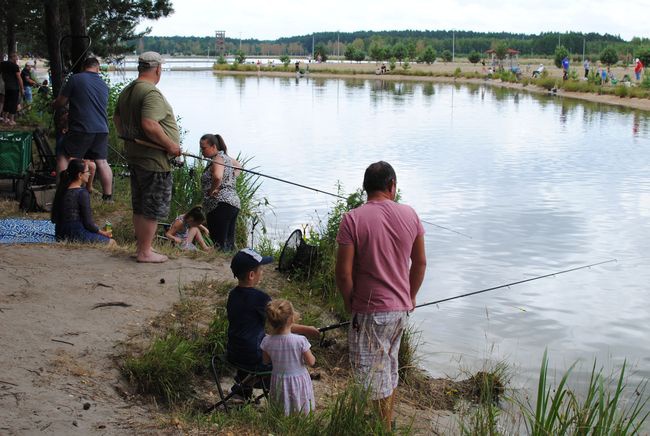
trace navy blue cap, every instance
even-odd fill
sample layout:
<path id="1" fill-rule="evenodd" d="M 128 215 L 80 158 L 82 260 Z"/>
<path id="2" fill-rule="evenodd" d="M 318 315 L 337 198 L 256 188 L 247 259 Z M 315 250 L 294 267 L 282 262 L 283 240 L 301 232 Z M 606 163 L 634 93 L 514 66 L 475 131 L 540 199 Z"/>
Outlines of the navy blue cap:
<path id="1" fill-rule="evenodd" d="M 250 271 L 261 265 L 269 264 L 273 262 L 273 257 L 269 256 L 263 256 L 250 248 L 245 248 L 235 254 L 231 262 L 231 269 L 235 277 Z"/>

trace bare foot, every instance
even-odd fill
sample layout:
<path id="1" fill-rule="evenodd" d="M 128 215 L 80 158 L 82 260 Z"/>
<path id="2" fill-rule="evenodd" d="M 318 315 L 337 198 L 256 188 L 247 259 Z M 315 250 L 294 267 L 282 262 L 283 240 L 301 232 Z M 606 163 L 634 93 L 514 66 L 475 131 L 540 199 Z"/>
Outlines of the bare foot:
<path id="1" fill-rule="evenodd" d="M 149 255 L 139 254 L 136 259 L 138 263 L 162 263 L 167 261 L 168 257 L 164 255 L 152 252 L 150 252 Z"/>

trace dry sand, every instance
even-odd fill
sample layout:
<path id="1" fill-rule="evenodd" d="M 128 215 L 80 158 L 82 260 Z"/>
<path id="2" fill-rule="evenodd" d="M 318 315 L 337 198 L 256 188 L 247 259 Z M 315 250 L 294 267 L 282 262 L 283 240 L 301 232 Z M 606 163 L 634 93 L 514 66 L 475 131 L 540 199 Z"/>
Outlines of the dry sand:
<path id="1" fill-rule="evenodd" d="M 118 368 L 113 359 L 116 344 L 141 329 L 140 325 L 179 299 L 179 285 L 199 279 L 205 275 L 225 278 L 229 266 L 181 258 L 162 264 L 138 264 L 125 253 L 111 253 L 105 249 L 83 248 L 68 248 L 59 245 L 33 246 L 0 246 L 0 350 L 0 434 L 9 435 L 44 433 L 55 434 L 129 434 L 160 431 L 156 414 L 128 400 L 128 387 L 121 382 Z M 132 306 L 92 308 L 96 303 L 123 302 Z"/>

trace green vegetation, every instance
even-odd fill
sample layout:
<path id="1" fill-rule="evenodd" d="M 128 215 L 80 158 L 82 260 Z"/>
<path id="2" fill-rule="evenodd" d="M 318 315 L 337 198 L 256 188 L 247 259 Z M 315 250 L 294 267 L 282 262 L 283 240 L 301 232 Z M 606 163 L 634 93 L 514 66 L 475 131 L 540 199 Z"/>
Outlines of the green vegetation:
<path id="1" fill-rule="evenodd" d="M 445 50 L 441 53 L 441 57 L 443 61 L 444 62 L 451 62 L 453 57 L 452 52 L 449 50 Z"/>
<path id="2" fill-rule="evenodd" d="M 565 46 L 559 45 L 556 49 L 555 48 L 553 60 L 554 58 L 554 65 L 558 68 L 562 68 L 562 61 L 564 58 L 569 56 L 569 52 Z"/>
<path id="3" fill-rule="evenodd" d="M 480 53 L 476 51 L 472 51 L 468 56 L 468 59 L 470 63 L 475 64 L 479 62 L 481 58 L 481 57 Z"/>
<path id="4" fill-rule="evenodd" d="M 431 46 L 427 46 L 422 55 L 418 58 L 418 62 L 429 64 L 433 64 L 435 62 L 436 56 L 436 51 Z"/>
<path id="5" fill-rule="evenodd" d="M 618 62 L 619 58 L 615 48 L 611 47 L 606 47 L 600 54 L 600 61 L 604 64 L 608 66 L 614 65 Z"/>

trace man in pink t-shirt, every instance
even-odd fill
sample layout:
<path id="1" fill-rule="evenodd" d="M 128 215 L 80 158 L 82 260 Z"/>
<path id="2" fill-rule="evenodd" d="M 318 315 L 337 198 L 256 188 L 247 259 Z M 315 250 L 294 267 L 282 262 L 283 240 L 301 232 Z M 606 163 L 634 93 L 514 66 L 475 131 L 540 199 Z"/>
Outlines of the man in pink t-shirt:
<path id="1" fill-rule="evenodd" d="M 398 353 L 402 334 L 407 322 L 407 315 L 415 306 L 416 295 L 422 283 L 426 268 L 426 257 L 424 245 L 424 229 L 415 211 L 409 206 L 395 203 L 396 187 L 396 173 L 390 164 L 382 161 L 372 164 L 366 169 L 363 186 L 368 196 L 367 203 L 345 214 L 341 222 L 337 238 L 338 246 L 336 269 L 336 281 L 347 310 L 352 313 L 352 324 L 349 331 L 350 361 L 356 378 L 369 388 L 372 399 L 378 401 L 382 417 L 390 430 L 391 425 L 394 394 L 398 381 Z"/>

